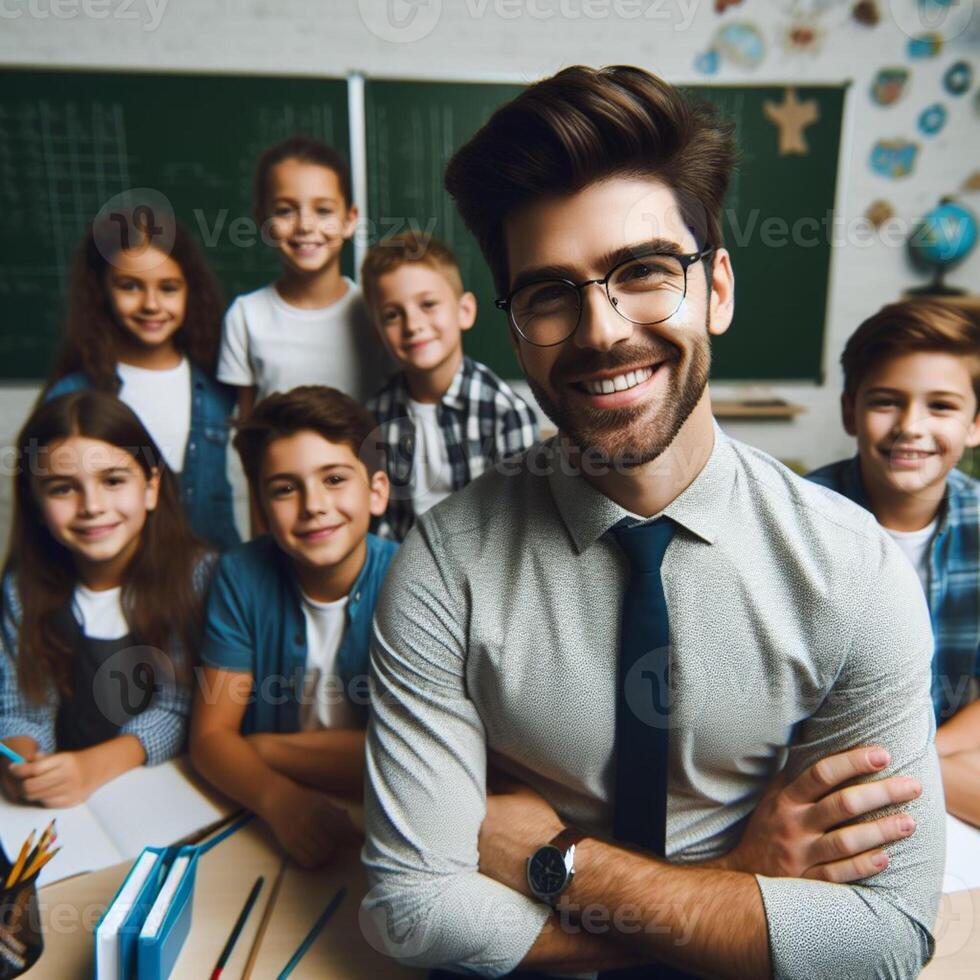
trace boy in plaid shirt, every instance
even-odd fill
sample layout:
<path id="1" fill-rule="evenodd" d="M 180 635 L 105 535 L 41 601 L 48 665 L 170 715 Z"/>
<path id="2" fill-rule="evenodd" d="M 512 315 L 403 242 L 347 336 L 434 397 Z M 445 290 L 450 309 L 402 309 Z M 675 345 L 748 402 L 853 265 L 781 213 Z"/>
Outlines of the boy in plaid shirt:
<path id="1" fill-rule="evenodd" d="M 370 249 L 362 265 L 361 280 L 369 311 L 387 348 L 401 368 L 366 404 L 377 418 L 391 489 L 387 512 L 374 524 L 375 533 L 401 541 L 418 516 L 454 491 L 458 491 L 498 461 L 529 448 L 538 438 L 537 420 L 531 408 L 489 368 L 463 354 L 462 333 L 472 327 L 478 310 L 474 294 L 464 291 L 456 258 L 448 247 L 435 239 L 424 239 L 410 232 L 388 239 Z"/>
<path id="2" fill-rule="evenodd" d="M 932 692 L 937 724 L 936 745 L 941 761 L 948 811 L 980 826 L 980 700 L 976 700 L 980 671 L 980 483 L 954 467 L 980 444 L 980 324 L 956 309 L 933 302 L 909 301 L 888 305 L 863 323 L 848 341 L 841 360 L 844 370 L 843 418 L 846 431 L 857 438 L 858 456 L 817 469 L 808 478 L 850 498 L 870 511 L 915 567 L 926 595 L 935 639 Z"/>

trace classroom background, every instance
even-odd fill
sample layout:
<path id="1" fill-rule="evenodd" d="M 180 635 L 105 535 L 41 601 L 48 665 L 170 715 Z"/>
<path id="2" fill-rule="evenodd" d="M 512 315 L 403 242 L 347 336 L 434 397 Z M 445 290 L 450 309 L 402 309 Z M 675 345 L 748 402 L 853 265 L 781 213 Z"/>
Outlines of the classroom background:
<path id="1" fill-rule="evenodd" d="M 783 401 L 804 411 L 782 419 L 723 418 L 727 432 L 807 470 L 852 452 L 839 418 L 840 352 L 847 337 L 866 316 L 932 277 L 910 260 L 907 242 L 918 221 L 948 197 L 975 214 L 980 210 L 980 17 L 974 3 L 952 0 L 379 0 L 7 0 L 0 7 L 0 67 L 119 72 L 120 103 L 139 103 L 149 127 L 172 97 L 164 84 L 141 100 L 128 93 L 126 72 L 168 72 L 294 79 L 297 88 L 316 78 L 344 79 L 355 72 L 403 101 L 413 96 L 405 81 L 525 84 L 569 64 L 634 63 L 685 86 L 766 87 L 772 117 L 758 112 L 745 134 L 772 143 L 746 154 L 746 174 L 755 157 L 777 159 L 780 185 L 773 193 L 809 195 L 815 166 L 828 177 L 834 222 L 815 233 L 826 243 L 824 324 L 808 378 L 775 378 L 762 355 L 739 364 L 739 375 L 712 381 L 713 397 L 725 401 Z M 7 253 L 19 233 L 36 236 L 76 206 L 71 186 L 25 199 L 10 155 L 18 152 L 13 112 L 30 94 L 22 74 L 0 88 L 0 200 L 21 218 L 6 230 Z M 0 446 L 9 446 L 40 389 L 40 380 L 0 372 Z M 756 285 L 750 316 L 760 318 L 772 358 L 791 351 L 802 342 L 794 314 L 768 312 Z M 807 104 L 817 89 L 842 93 L 838 147 L 819 144 L 828 127 L 808 118 Z M 33 330 L 9 276 L 0 279 L 0 341 Z M 423 229 L 444 212 L 444 202 L 429 213 L 406 214 L 404 205 L 371 214 L 359 241 L 411 218 Z M 805 273 L 810 252 L 797 244 L 765 245 L 763 222 L 743 222 L 748 248 L 794 249 L 796 274 Z M 948 284 L 978 292 L 980 249 L 975 248 L 947 274 Z M 73 167 L 70 144 L 45 146 L 42 138 L 37 174 Z M 484 301 L 476 328 L 481 338 L 506 332 L 503 316 Z M 5 469 L 0 484 L 0 545 L 5 545 L 9 520 L 10 474 Z M 724 343 L 734 350 L 751 326 L 744 314 Z M 161 145 L 186 136 L 167 125 L 152 134 Z M 49 274 L 43 288 L 64 294 L 65 279 Z M 248 216 L 247 201 L 230 201 L 231 215 Z M 379 167 L 389 150 L 367 141 Z M 399 170 L 388 167 L 385 180 L 397 190 Z M 354 140 L 360 137 L 358 115 L 349 116 Z M 205 84 L 198 97 L 206 105 L 210 96 Z M 825 223 L 823 212 L 804 216 Z"/>

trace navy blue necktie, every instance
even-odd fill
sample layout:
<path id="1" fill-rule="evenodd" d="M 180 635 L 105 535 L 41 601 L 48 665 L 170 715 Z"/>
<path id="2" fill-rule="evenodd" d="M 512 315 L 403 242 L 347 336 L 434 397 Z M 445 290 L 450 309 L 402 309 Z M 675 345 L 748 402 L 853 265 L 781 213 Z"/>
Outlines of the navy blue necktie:
<path id="1" fill-rule="evenodd" d="M 623 600 L 616 710 L 616 758 L 613 833 L 617 841 L 645 849 L 661 858 L 665 856 L 669 730 L 669 698 L 670 642 L 667 607 L 661 576 L 661 562 L 674 533 L 675 523 L 665 516 L 649 523 L 628 525 L 621 521 L 610 532 L 629 559 L 631 572 Z"/>
<path id="2" fill-rule="evenodd" d="M 610 532 L 629 560 L 631 572 L 623 600 L 616 710 L 616 759 L 613 832 L 617 841 L 642 848 L 663 859 L 666 852 L 666 833 L 670 700 L 670 640 L 667 605 L 661 577 L 661 564 L 676 527 L 671 518 L 661 517 L 647 524 L 630 524 L 626 519 L 612 528 Z M 601 980 L 693 980 L 689 975 L 660 963 L 599 973 Z"/>

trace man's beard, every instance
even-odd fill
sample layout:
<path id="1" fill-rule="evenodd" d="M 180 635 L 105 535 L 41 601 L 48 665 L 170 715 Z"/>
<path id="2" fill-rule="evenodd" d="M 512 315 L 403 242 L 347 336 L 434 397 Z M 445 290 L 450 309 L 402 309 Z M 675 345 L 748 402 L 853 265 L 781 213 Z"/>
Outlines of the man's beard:
<path id="1" fill-rule="evenodd" d="M 624 469 L 639 466 L 657 459 L 671 444 L 703 395 L 710 375 L 710 346 L 706 332 L 692 348 L 686 372 L 682 378 L 677 374 L 679 350 L 665 342 L 652 346 L 640 345 L 618 346 L 607 352 L 567 348 L 568 356 L 559 358 L 552 371 L 553 386 L 559 395 L 556 401 L 537 383 L 528 376 L 528 382 L 541 408 L 558 429 L 583 454 L 588 454 L 591 462 Z M 663 361 L 662 370 L 670 371 L 667 388 L 660 403 L 652 408 L 648 401 L 627 408 L 613 409 L 595 409 L 573 401 L 560 379 L 571 374 L 586 374 L 623 368 L 627 370 L 652 361 Z"/>

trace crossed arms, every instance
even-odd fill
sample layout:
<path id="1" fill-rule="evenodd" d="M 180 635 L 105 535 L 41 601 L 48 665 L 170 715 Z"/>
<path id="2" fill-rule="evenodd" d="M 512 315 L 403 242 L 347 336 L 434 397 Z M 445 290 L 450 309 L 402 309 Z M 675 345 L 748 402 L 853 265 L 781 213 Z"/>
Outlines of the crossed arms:
<path id="1" fill-rule="evenodd" d="M 878 843 L 898 829 L 896 824 L 872 825 L 871 837 L 859 839 L 816 833 L 822 820 L 829 831 L 853 813 L 903 797 L 909 788 L 898 781 L 870 802 L 815 791 L 816 800 L 795 800 L 810 816 L 815 848 L 814 863 L 795 872 L 809 877 L 789 876 L 785 864 L 758 861 L 760 835 L 746 835 L 746 848 L 708 866 L 671 864 L 600 841 L 584 842 L 576 861 L 579 872 L 567 896 L 574 931 L 525 892 L 521 864 L 531 850 L 548 840 L 562 823 L 545 802 L 520 830 L 527 798 L 509 801 L 517 808 L 498 821 L 501 798 L 487 800 L 486 731 L 466 682 L 465 609 L 455 609 L 440 568 L 425 569 L 421 547 L 412 555 L 414 575 L 390 579 L 378 610 L 372 677 L 372 722 L 368 734 L 365 861 L 373 887 L 363 905 L 393 955 L 414 964 L 451 966 L 486 976 L 501 976 L 520 965 L 541 970 L 580 972 L 632 962 L 667 961 L 691 972 L 720 977 L 914 976 L 930 956 L 943 862 L 943 795 L 934 747 L 929 685 L 928 630 L 916 605 L 882 601 L 859 618 L 862 626 L 826 699 L 797 728 L 784 771 L 788 786 L 818 761 L 856 746 L 887 746 L 892 758 L 876 774 L 913 778 L 923 790 L 906 808 L 919 829 L 889 847 L 889 866 L 861 884 L 835 884 L 854 874 L 830 869 L 839 853 L 873 856 Z M 601 909 L 607 927 L 600 935 L 586 927 L 589 907 Z M 835 786 L 841 777 L 818 768 L 816 779 Z M 767 797 L 761 798 L 755 812 L 766 814 Z"/>

